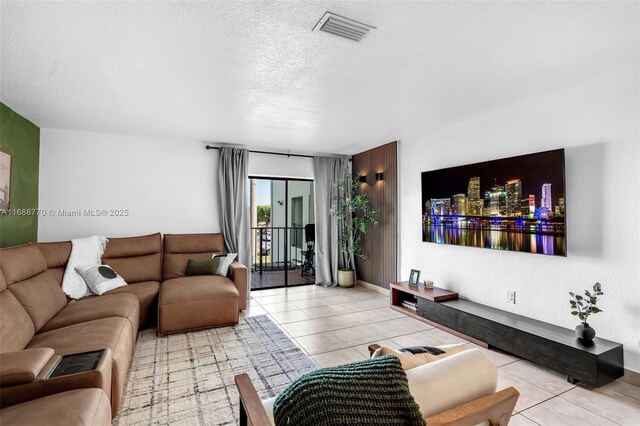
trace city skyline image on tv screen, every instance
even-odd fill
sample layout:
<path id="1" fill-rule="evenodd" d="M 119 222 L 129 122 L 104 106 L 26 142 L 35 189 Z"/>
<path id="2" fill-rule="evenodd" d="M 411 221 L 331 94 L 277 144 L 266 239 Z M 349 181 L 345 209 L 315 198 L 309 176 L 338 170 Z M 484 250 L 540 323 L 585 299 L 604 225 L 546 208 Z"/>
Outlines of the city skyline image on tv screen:
<path id="1" fill-rule="evenodd" d="M 564 149 L 549 151 L 437 170 L 422 172 L 422 231 L 423 241 L 428 242 L 562 256 L 566 256 L 565 209 Z"/>

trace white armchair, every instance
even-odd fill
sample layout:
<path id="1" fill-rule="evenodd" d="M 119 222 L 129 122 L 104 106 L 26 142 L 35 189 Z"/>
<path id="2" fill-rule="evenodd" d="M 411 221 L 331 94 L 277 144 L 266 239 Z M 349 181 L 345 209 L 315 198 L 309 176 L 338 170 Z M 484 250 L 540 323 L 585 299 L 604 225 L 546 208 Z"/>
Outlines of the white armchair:
<path id="1" fill-rule="evenodd" d="M 514 388 L 508 388 L 496 393 L 498 370 L 486 355 L 477 349 L 470 349 L 437 361 L 406 370 L 410 391 L 413 396 L 429 426 L 443 425 L 470 426 L 484 423 L 495 426 L 504 426 L 508 424 L 519 394 Z M 242 374 L 235 377 L 240 396 L 240 425 L 273 426 L 273 405 L 275 398 L 260 400 L 247 374 Z M 378 344 L 369 346 L 371 352 L 379 348 Z"/>

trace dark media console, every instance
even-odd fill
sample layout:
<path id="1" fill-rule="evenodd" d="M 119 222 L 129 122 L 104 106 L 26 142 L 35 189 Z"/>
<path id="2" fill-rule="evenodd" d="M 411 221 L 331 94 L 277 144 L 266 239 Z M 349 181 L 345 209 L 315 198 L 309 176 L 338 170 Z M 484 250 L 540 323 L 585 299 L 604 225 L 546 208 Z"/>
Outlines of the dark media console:
<path id="1" fill-rule="evenodd" d="M 533 362 L 567 374 L 569 381 L 573 383 L 580 382 L 599 387 L 623 376 L 623 345 L 605 339 L 595 338 L 591 344 L 587 345 L 578 340 L 574 331 L 550 324 L 462 299 L 438 303 L 423 299 L 418 299 L 418 315 L 435 322 L 442 324 L 459 332 L 485 342 L 492 346 Z"/>
<path id="2" fill-rule="evenodd" d="M 580 382 L 599 387 L 624 376 L 623 345 L 618 343 L 596 337 L 591 344 L 586 344 L 576 338 L 575 331 L 462 299 L 437 301 L 426 297 L 400 283 L 392 283 L 391 288 L 392 307 L 399 310 L 398 302 L 412 296 L 417 299 L 417 313 L 412 316 L 424 319 L 433 324 L 438 324 L 447 330 L 452 330 L 472 341 L 481 341 L 492 347 L 500 349 L 532 362 L 548 367 L 567 375 L 570 382 L 575 383 Z"/>

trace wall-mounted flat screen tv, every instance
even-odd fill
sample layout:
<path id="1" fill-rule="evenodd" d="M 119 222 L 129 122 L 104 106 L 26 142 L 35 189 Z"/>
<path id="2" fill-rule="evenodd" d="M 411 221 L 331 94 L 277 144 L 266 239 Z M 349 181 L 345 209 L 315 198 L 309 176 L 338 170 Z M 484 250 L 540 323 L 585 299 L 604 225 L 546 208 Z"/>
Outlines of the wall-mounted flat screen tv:
<path id="1" fill-rule="evenodd" d="M 566 199 L 565 194 L 564 149 L 550 151 L 425 172 L 422 173 L 422 235 L 425 242 L 544 254 L 566 257 L 565 214 Z"/>

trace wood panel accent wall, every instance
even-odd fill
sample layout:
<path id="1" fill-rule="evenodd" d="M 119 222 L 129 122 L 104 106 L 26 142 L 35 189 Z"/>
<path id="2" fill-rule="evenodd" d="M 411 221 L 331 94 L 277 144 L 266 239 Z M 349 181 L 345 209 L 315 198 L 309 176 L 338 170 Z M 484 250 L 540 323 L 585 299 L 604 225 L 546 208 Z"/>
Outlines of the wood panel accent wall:
<path id="1" fill-rule="evenodd" d="M 398 243 L 397 232 L 398 209 L 397 182 L 397 142 L 392 142 L 376 148 L 354 155 L 352 165 L 354 171 L 367 176 L 367 183 L 360 186 L 361 190 L 369 195 L 373 208 L 379 209 L 378 225 L 368 231 L 363 240 L 363 253 L 369 258 L 365 261 L 356 260 L 358 279 L 388 289 L 391 282 L 397 281 L 397 247 Z M 379 172 L 383 173 L 383 180 L 377 183 L 374 175 Z"/>

